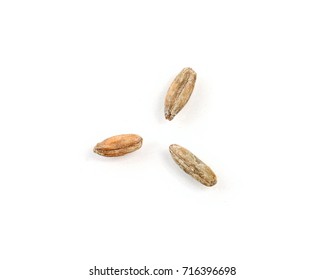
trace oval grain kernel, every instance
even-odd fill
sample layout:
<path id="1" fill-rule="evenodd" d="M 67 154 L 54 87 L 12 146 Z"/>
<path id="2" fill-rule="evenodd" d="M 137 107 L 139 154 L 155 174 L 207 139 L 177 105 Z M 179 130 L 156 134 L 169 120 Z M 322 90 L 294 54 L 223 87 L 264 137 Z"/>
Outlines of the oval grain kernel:
<path id="1" fill-rule="evenodd" d="M 185 172 L 204 185 L 209 187 L 215 185 L 217 182 L 217 177 L 210 167 L 209 167 L 192 153 L 188 150 L 178 145 L 173 144 L 168 147 L 172 157 L 179 167 L 185 171 Z"/>
<path id="2" fill-rule="evenodd" d="M 165 100 L 165 109 L 164 107 L 165 114 L 165 118 L 170 121 L 172 120 L 187 103 L 193 91 L 195 85 L 196 77 L 196 73 L 193 69 L 189 68 L 184 68 L 176 77 L 170 86 L 166 95 Z"/>
<path id="3" fill-rule="evenodd" d="M 121 134 L 123 135 L 119 135 L 108 138 L 97 144 L 94 148 L 94 152 L 100 155 L 108 157 L 116 157 L 121 156 L 139 149 L 142 145 L 143 139 L 139 136 L 135 134 Z"/>

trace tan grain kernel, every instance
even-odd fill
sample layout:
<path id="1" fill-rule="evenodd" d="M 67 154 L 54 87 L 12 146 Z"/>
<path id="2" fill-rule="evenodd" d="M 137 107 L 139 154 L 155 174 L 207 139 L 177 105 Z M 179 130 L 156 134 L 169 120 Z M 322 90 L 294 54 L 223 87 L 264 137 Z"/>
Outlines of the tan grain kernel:
<path id="1" fill-rule="evenodd" d="M 196 77 L 196 72 L 190 68 L 184 68 L 176 77 L 170 86 L 166 95 L 165 100 L 165 109 L 164 107 L 165 114 L 165 118 L 170 121 L 172 120 L 187 103 L 193 91 L 195 85 Z"/>
<path id="2" fill-rule="evenodd" d="M 188 150 L 178 145 L 173 144 L 168 147 L 172 157 L 179 167 L 185 171 L 185 172 L 204 185 L 209 187 L 215 185 L 217 182 L 217 177 L 210 167 L 209 167 L 192 153 Z"/>

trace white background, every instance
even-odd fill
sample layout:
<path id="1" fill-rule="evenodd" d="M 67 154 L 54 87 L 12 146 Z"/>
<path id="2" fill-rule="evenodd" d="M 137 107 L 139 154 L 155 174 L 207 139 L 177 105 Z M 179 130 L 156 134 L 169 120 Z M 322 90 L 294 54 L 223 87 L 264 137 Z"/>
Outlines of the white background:
<path id="1" fill-rule="evenodd" d="M 139 277 L 89 277 L 89 268 L 112 266 L 116 268 L 140 267 L 180 269 L 184 266 L 236 266 L 238 275 L 221 279 L 324 279 L 325 147 L 324 121 L 325 71 L 325 1 L 42 1 L 0 1 L 0 131 L 0 213 L 1 217 L 0 244 L 0 279 L 197 279 L 193 276 Z M 183 67 L 192 67 L 198 74 L 194 92 L 186 107 L 170 122 L 164 119 L 163 107 L 164 97 L 171 82 Z M 218 184 L 210 189 L 202 186 L 176 166 L 168 153 L 168 145 L 176 143 L 189 149 L 209 165 L 218 174 Z M 108 137 L 123 133 L 135 133 L 144 137 L 143 148 L 122 158 L 105 158 L 92 153 L 93 146 Z M 198 279 L 214 279 L 206 276 Z"/>

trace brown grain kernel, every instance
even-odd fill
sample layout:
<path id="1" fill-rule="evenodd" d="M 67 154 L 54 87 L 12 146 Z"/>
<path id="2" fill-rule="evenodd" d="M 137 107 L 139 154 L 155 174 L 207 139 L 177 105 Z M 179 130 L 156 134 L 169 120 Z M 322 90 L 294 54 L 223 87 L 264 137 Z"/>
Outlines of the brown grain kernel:
<path id="1" fill-rule="evenodd" d="M 121 156 L 139 149 L 142 145 L 143 139 L 139 136 L 135 134 L 121 134 L 123 135 L 119 135 L 108 138 L 101 142 L 97 144 L 94 148 L 94 152 L 100 155 L 108 157 L 116 157 Z"/>

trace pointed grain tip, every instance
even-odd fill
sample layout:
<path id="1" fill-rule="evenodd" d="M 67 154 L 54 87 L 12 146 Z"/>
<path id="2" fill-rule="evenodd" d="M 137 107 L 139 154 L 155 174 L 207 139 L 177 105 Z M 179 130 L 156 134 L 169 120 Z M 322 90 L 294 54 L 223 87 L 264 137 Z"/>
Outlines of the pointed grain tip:
<path id="1" fill-rule="evenodd" d="M 165 113 L 165 118 L 170 121 L 175 117 L 169 113 Z"/>

